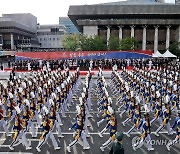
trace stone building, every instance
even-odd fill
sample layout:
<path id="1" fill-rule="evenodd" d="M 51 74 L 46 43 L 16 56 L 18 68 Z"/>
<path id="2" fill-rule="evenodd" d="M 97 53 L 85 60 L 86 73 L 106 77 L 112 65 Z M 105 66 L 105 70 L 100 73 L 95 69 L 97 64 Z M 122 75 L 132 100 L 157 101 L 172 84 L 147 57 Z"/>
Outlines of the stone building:
<path id="1" fill-rule="evenodd" d="M 68 15 L 72 22 L 73 22 L 80 32 L 88 36 L 99 35 L 103 37 L 107 43 L 111 35 L 117 36 L 120 39 L 128 37 L 134 37 L 138 40 L 140 45 L 139 49 L 146 50 L 155 50 L 153 51 L 161 50 L 165 50 L 169 48 L 170 44 L 174 41 L 180 41 L 180 5 L 153 1 L 154 0 L 130 0 L 126 1 L 107 3 L 95 5 L 84 5 L 70 6 L 69 10 Z"/>

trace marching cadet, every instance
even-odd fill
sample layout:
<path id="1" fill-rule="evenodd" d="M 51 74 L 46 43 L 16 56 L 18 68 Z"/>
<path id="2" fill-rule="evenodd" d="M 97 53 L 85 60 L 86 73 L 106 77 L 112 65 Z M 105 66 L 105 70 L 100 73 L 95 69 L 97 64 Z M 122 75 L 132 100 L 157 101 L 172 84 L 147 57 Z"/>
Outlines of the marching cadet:
<path id="1" fill-rule="evenodd" d="M 155 110 L 156 99 L 155 88 L 153 85 L 151 88 L 150 104 L 151 106 L 151 111 L 154 112 Z"/>
<path id="2" fill-rule="evenodd" d="M 176 117 L 178 114 L 179 105 L 178 102 L 178 98 L 177 89 L 177 85 L 174 85 L 173 88 L 173 93 L 170 98 L 171 108 L 172 111 L 175 111 Z"/>
<path id="3" fill-rule="evenodd" d="M 133 122 L 134 114 L 135 104 L 135 100 L 134 95 L 132 90 L 131 92 L 131 98 L 132 96 L 131 101 L 129 106 L 129 110 L 128 117 L 125 121 L 122 122 L 123 126 L 125 126 L 127 122 L 128 123 L 131 119 Z"/>
<path id="4" fill-rule="evenodd" d="M 126 91 L 126 96 L 125 94 L 123 98 L 123 102 L 122 102 L 124 106 L 125 104 L 125 109 L 119 114 L 122 119 L 123 114 L 129 111 L 129 104 L 130 96 L 128 95 L 130 95 L 129 91 Z"/>
<path id="5" fill-rule="evenodd" d="M 176 141 L 180 141 L 180 110 L 178 113 L 178 116 L 175 118 L 173 126 L 170 128 L 174 129 L 177 125 L 176 132 L 176 136 L 174 140 L 170 142 L 166 145 L 167 150 L 170 151 L 170 148 L 176 143 L 178 142 Z"/>
<path id="6" fill-rule="evenodd" d="M 154 149 L 153 147 L 152 149 L 152 144 L 150 134 L 150 129 L 151 125 L 150 127 L 149 114 L 147 113 L 146 112 L 142 121 L 141 121 L 139 126 L 138 128 L 139 130 L 141 126 L 142 127 L 141 140 L 138 142 L 134 144 L 133 143 L 133 148 L 135 151 L 142 146 L 145 140 L 146 142 L 148 147 L 148 151 L 153 151 Z"/>
<path id="7" fill-rule="evenodd" d="M 58 137 L 59 137 L 63 138 L 64 136 L 62 134 L 60 126 L 57 120 L 56 111 L 55 106 L 53 106 L 53 103 L 50 108 L 49 115 L 50 113 L 50 115 L 49 119 L 53 122 L 53 126 L 52 131 L 53 131 L 55 127 L 56 127 L 56 128 L 58 132 Z"/>
<path id="8" fill-rule="evenodd" d="M 145 112 L 148 112 L 149 113 L 151 109 L 150 98 L 150 91 L 149 82 L 146 82 L 146 86 L 147 88 L 145 90 L 144 96 L 145 100 L 144 105 Z"/>
<path id="9" fill-rule="evenodd" d="M 81 115 L 79 113 L 79 119 L 78 117 L 77 123 L 75 129 L 76 127 L 76 133 L 74 139 L 74 141 L 73 141 L 66 147 L 68 152 L 71 152 L 71 147 L 75 145 L 78 141 L 80 139 L 83 128 L 83 119 Z"/>
<path id="10" fill-rule="evenodd" d="M 7 105 L 7 110 L 8 114 L 7 112 L 7 117 L 11 119 L 8 120 L 8 123 L 12 123 L 11 122 L 15 117 L 16 112 L 15 107 L 17 107 L 16 103 L 14 102 L 13 97 L 14 97 L 12 93 L 9 93 L 9 101 Z"/>
<path id="11" fill-rule="evenodd" d="M 61 91 L 59 95 L 58 100 L 60 102 L 59 105 L 60 103 L 60 108 L 62 115 L 63 118 L 66 118 L 65 111 L 64 100 L 65 102 L 65 94 L 63 90 L 64 88 L 64 83 L 62 83 L 61 86 Z"/>
<path id="12" fill-rule="evenodd" d="M 38 125 L 39 128 L 41 126 L 41 122 L 42 116 L 41 116 L 42 102 L 42 95 L 39 93 L 37 97 L 37 101 L 35 113 L 35 117 L 37 121 Z"/>
<path id="13" fill-rule="evenodd" d="M 40 152 L 41 152 L 41 149 L 40 148 L 42 147 L 49 137 L 50 137 L 50 138 L 52 141 L 54 148 L 54 150 L 59 150 L 60 148 L 58 145 L 56 140 L 52 132 L 53 124 L 53 123 L 48 117 L 48 115 L 45 115 L 44 117 L 44 121 L 42 125 L 42 131 L 43 131 L 41 136 L 40 139 L 38 146 L 36 148 L 37 151 Z"/>
<path id="14" fill-rule="evenodd" d="M 35 129 L 34 125 L 32 121 L 34 114 L 33 116 L 33 112 L 30 111 L 32 110 L 30 110 L 28 105 L 27 104 L 23 113 L 23 119 L 25 126 L 25 131 L 24 129 L 25 132 L 29 130 L 30 127 L 32 132 L 32 136 L 33 138 L 37 137 L 35 130 Z"/>
<path id="15" fill-rule="evenodd" d="M 57 123 L 58 122 L 61 127 L 63 125 L 60 115 L 60 104 L 61 106 L 60 101 L 60 97 L 57 96 L 60 94 L 57 94 L 56 97 L 55 99 L 54 97 L 54 102 L 53 100 L 56 114 Z M 59 87 L 55 88 L 57 89 L 57 93 L 59 93 L 60 92 L 60 88 Z M 50 99 L 49 100 L 50 102 Z"/>
<path id="16" fill-rule="evenodd" d="M 108 109 L 109 106 L 107 105 L 109 105 L 108 102 L 104 102 L 103 108 L 102 106 L 103 112 L 102 116 L 103 118 L 99 121 L 97 123 L 98 128 L 100 124 L 106 120 L 107 124 L 110 118 L 110 113 Z"/>
<path id="17" fill-rule="evenodd" d="M 104 144 L 102 144 L 101 148 L 100 146 L 101 151 L 105 151 L 103 150 L 110 145 L 115 139 L 117 130 L 117 119 L 116 118 L 113 110 L 112 107 L 109 107 L 108 109 L 111 114 L 110 120 L 107 125 L 106 128 L 107 129 L 109 129 L 110 137 Z M 102 130 L 101 133 L 102 134 L 103 134 Z M 106 131 L 105 129 L 104 133 Z"/>
<path id="18" fill-rule="evenodd" d="M 162 122 L 160 126 L 155 132 L 154 134 L 157 136 L 159 136 L 158 132 L 162 130 L 165 126 L 166 125 L 168 131 L 168 135 L 169 135 L 173 134 L 172 129 L 171 129 L 169 121 L 171 116 L 171 111 L 170 107 L 168 103 L 165 104 L 165 109 L 163 109 L 162 114 L 163 121 Z"/>
<path id="19" fill-rule="evenodd" d="M 4 119 L 4 111 L 1 106 L 1 100 L 0 103 L 0 129 L 2 125 L 6 133 L 6 136 L 11 136 L 11 134 L 9 134 L 9 130 L 8 130 L 6 121 Z"/>
<path id="20" fill-rule="evenodd" d="M 157 118 L 159 121 L 160 126 L 162 123 L 162 100 L 160 98 L 160 94 L 158 90 L 156 93 L 157 102 L 156 100 L 155 105 L 155 109 L 154 120 L 153 118 L 150 123 L 152 126 L 152 124 Z"/>
<path id="21" fill-rule="evenodd" d="M 9 147 L 10 150 L 14 150 L 14 145 L 15 147 L 18 141 L 20 142 L 20 138 L 22 138 L 22 143 L 26 148 L 26 150 L 29 150 L 33 147 L 30 147 L 30 143 L 29 145 L 24 131 L 25 127 L 25 123 L 22 122 L 24 121 L 20 118 L 19 113 L 21 112 L 17 112 L 16 116 L 15 117 L 15 123 L 13 127 L 14 132 L 13 141 Z"/>
<path id="22" fill-rule="evenodd" d="M 74 139 L 75 140 L 71 142 L 67 147 L 67 151 L 70 152 L 71 152 L 71 147 L 78 143 L 78 140 L 79 142 L 82 138 L 83 142 L 83 149 L 86 150 L 90 149 L 90 147 L 88 143 L 86 138 L 86 134 L 84 128 L 85 113 L 84 115 L 85 110 L 81 107 L 81 108 L 77 106 L 76 109 L 77 107 L 78 115 L 77 122 L 74 124 L 73 125 L 71 128 L 69 128 L 70 131 L 72 127 L 73 128 L 75 128 L 76 132 Z"/>
<path id="23" fill-rule="evenodd" d="M 55 101 L 56 111 L 56 113 L 57 119 L 61 126 L 62 125 L 63 125 L 61 120 L 60 113 L 61 111 L 62 117 L 66 117 L 65 114 L 64 108 L 63 108 L 62 104 L 61 91 L 59 87 L 57 87 L 57 93 Z"/>
<path id="24" fill-rule="evenodd" d="M 135 105 L 134 117 L 133 121 L 134 125 L 132 127 L 126 134 L 129 138 L 130 136 L 130 134 L 135 128 L 138 129 L 141 118 L 141 108 L 140 104 L 136 104 L 138 105 Z"/>
<path id="25" fill-rule="evenodd" d="M 83 137 L 82 135 L 83 143 L 84 141 L 86 146 L 88 144 L 87 142 L 86 144 L 87 140 L 86 142 L 86 137 L 90 137 L 88 129 L 88 126 L 90 126 L 89 123 L 89 118 L 88 120 L 89 115 L 88 111 L 89 112 L 87 107 L 86 104 L 85 96 L 81 95 L 84 96 L 81 98 L 80 96 L 79 100 L 80 102 L 80 106 L 82 117 L 84 118 L 84 122 L 83 125 L 84 123 L 83 127 L 84 125 L 83 130 Z M 89 146 L 90 145 L 87 146 L 88 148 Z M 84 97 L 84 99 L 82 98 Z"/>
<path id="26" fill-rule="evenodd" d="M 0 105 L 3 111 L 3 116 L 6 116 L 6 110 L 7 112 L 6 107 L 6 98 L 0 96 Z"/>

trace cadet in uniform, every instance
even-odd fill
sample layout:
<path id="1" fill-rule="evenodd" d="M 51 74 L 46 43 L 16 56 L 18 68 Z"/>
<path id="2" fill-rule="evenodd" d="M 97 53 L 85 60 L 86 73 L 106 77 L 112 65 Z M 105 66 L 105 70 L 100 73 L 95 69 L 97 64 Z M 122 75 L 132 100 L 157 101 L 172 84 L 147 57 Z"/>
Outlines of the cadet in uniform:
<path id="1" fill-rule="evenodd" d="M 153 147 L 152 149 L 152 144 L 150 134 L 150 127 L 149 114 L 145 113 L 143 120 L 140 122 L 139 128 L 139 130 L 141 126 L 142 127 L 141 140 L 133 145 L 133 149 L 136 150 L 141 147 L 141 144 L 142 146 L 145 140 L 146 142 L 148 147 L 148 151 L 153 151 L 154 149 Z"/>
<path id="2" fill-rule="evenodd" d="M 176 132 L 176 136 L 174 140 L 170 142 L 166 145 L 167 148 L 170 152 L 170 149 L 173 145 L 179 141 L 180 141 L 180 110 L 178 113 L 178 116 L 175 118 L 173 126 L 170 128 L 174 129 L 177 125 Z"/>
<path id="3" fill-rule="evenodd" d="M 114 114 L 114 110 L 113 112 L 112 106 L 111 108 L 110 105 L 108 109 L 111 115 L 110 120 L 107 125 L 104 131 L 104 132 L 108 129 L 109 129 L 110 137 L 104 144 L 102 144 L 101 148 L 100 146 L 101 151 L 104 151 L 105 148 L 109 146 L 107 145 L 110 145 L 115 139 L 116 134 L 117 130 L 117 120 Z M 102 130 L 101 133 L 102 134 L 103 134 Z"/>
<path id="4" fill-rule="evenodd" d="M 10 146 L 9 145 L 10 150 L 14 150 L 14 148 L 15 144 L 19 141 L 20 143 L 20 138 L 22 138 L 22 144 L 25 145 L 27 151 L 28 150 L 29 150 L 33 147 L 30 147 L 30 144 L 28 144 L 26 136 L 24 130 L 26 126 L 25 127 L 25 123 L 23 123 L 23 121 L 20 117 L 18 113 L 17 113 L 15 117 L 15 123 L 13 128 L 14 132 L 13 141 Z"/>
<path id="5" fill-rule="evenodd" d="M 41 136 L 40 139 L 38 146 L 36 148 L 38 152 L 41 152 L 41 149 L 40 149 L 45 142 L 46 142 L 49 137 L 51 138 L 53 145 L 55 150 L 59 150 L 60 148 L 60 146 L 59 148 L 56 140 L 54 136 L 51 131 L 52 131 L 53 126 L 53 122 L 48 118 L 48 115 L 45 115 L 44 121 L 42 125 L 42 131 L 43 131 Z"/>
<path id="6" fill-rule="evenodd" d="M 1 106 L 0 104 L 0 129 L 2 125 L 5 131 L 7 136 L 11 136 L 11 134 L 9 134 L 9 130 L 8 130 L 6 121 L 4 119 L 4 111 Z"/>

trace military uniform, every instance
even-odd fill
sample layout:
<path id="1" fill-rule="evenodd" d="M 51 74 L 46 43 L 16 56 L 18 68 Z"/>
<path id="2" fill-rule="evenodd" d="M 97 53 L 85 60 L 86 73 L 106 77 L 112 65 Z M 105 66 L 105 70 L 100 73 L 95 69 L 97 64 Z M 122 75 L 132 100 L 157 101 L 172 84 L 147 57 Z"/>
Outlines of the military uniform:
<path id="1" fill-rule="evenodd" d="M 124 154 L 124 150 L 123 146 L 121 142 L 123 138 L 123 133 L 117 133 L 116 138 L 117 141 L 114 142 L 112 147 L 109 153 L 110 154 Z"/>
<path id="2" fill-rule="evenodd" d="M 177 117 L 175 118 L 173 126 L 170 128 L 174 129 L 177 125 L 176 131 L 176 135 L 175 139 L 171 142 L 169 142 L 166 146 L 169 151 L 170 151 L 170 148 L 178 141 L 180 141 L 180 112 L 179 112 Z"/>
<path id="3" fill-rule="evenodd" d="M 24 122 L 19 116 L 20 115 L 16 115 L 14 127 L 13 128 L 14 132 L 13 141 L 10 145 L 10 147 L 9 145 L 10 150 L 14 150 L 14 147 L 16 143 L 20 140 L 21 137 L 22 139 L 22 144 L 25 145 L 26 149 L 26 150 L 30 150 L 31 149 L 30 145 L 27 141 L 27 139 L 24 131 L 25 127 L 25 123 Z"/>

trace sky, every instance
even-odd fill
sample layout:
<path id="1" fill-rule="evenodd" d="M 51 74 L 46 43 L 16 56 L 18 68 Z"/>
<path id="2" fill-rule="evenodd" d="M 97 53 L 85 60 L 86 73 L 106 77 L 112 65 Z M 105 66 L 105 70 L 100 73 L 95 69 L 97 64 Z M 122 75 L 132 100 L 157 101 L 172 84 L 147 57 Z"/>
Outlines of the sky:
<path id="1" fill-rule="evenodd" d="M 70 5 L 83 5 L 88 4 L 86 5 L 95 4 L 104 3 L 108 2 L 119 1 L 121 0 L 0 0 L 0 16 L 1 18 L 2 14 L 21 13 L 30 13 L 37 17 L 38 23 L 43 24 L 58 24 L 59 17 L 62 17 L 67 16 L 68 10 Z M 175 0 L 164 0 L 169 3 L 174 3 Z"/>

